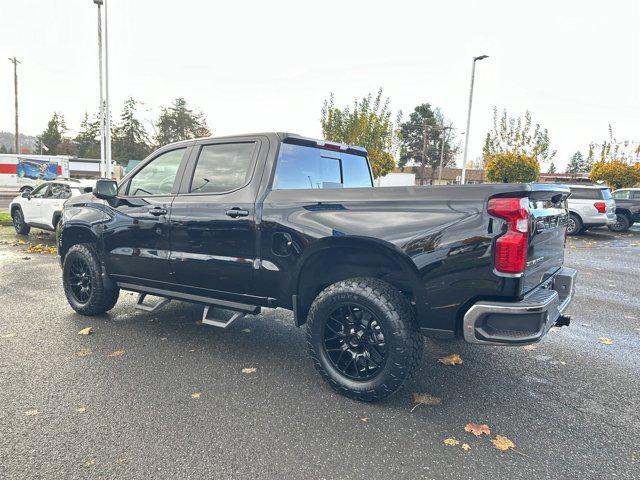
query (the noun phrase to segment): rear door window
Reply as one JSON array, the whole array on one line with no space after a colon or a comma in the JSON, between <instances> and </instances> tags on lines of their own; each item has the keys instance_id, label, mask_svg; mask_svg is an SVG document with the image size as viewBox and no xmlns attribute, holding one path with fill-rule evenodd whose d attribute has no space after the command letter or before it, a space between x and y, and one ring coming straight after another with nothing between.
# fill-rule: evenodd
<instances>
[{"instance_id":1,"label":"rear door window","mask_svg":"<svg viewBox=\"0 0 640 480\"><path fill-rule=\"evenodd\" d=\"M235 190L248 184L252 176L256 146L256 142L245 142L241 143L231 143L204 145L200 152L190 187L190 193L222 193Z\"/></svg>"},{"instance_id":2,"label":"rear door window","mask_svg":"<svg viewBox=\"0 0 640 480\"><path fill-rule=\"evenodd\" d=\"M273 189L319 189L372 187L371 174L366 157L335 151L299 145L283 143L280 147L280 151L276 169Z\"/></svg>"},{"instance_id":3,"label":"rear door window","mask_svg":"<svg viewBox=\"0 0 640 480\"><path fill-rule=\"evenodd\" d=\"M608 200L612 198L611 192L610 189L606 188L608 189L600 189L602 197L604 200Z\"/></svg>"}]
</instances>

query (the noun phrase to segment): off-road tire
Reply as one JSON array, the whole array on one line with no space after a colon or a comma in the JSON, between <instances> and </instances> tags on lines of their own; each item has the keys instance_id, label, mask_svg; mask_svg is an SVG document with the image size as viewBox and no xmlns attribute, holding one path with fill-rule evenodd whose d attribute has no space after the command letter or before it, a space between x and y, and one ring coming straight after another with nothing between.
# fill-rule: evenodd
<instances>
[{"instance_id":1,"label":"off-road tire","mask_svg":"<svg viewBox=\"0 0 640 480\"><path fill-rule=\"evenodd\" d=\"M616 218L616 223L612 225L608 225L609 230L616 232L622 232L626 231L631 227L632 223L630 219L627 215L623 214L616 214L617 220Z\"/></svg>"},{"instance_id":2,"label":"off-road tire","mask_svg":"<svg viewBox=\"0 0 640 480\"><path fill-rule=\"evenodd\" d=\"M71 307L77 312L83 315L90 316L102 314L112 309L117 302L119 295L119 287L109 288L106 286L102 276L102 269L99 258L94 245L89 243L75 244L69 249L65 256L63 266L63 285L66 297ZM91 285L91 290L86 301L82 302L76 296L73 291L70 279L72 266L76 260L79 260L87 266L87 272Z\"/></svg>"},{"instance_id":3,"label":"off-road tire","mask_svg":"<svg viewBox=\"0 0 640 480\"><path fill-rule=\"evenodd\" d=\"M581 218L577 215L572 212L569 216L569 220L567 226L567 235L577 235L582 233L583 224Z\"/></svg>"},{"instance_id":4,"label":"off-road tire","mask_svg":"<svg viewBox=\"0 0 640 480\"><path fill-rule=\"evenodd\" d=\"M12 213L12 219L14 228L17 234L24 235L28 235L30 231L31 227L25 223L24 216L20 208L16 207Z\"/></svg>"},{"instance_id":5,"label":"off-road tire","mask_svg":"<svg viewBox=\"0 0 640 480\"><path fill-rule=\"evenodd\" d=\"M324 289L315 299L309 311L307 319L307 342L310 354L318 371L331 386L340 393L356 400L369 402L382 400L396 392L414 370L421 358L424 344L410 303L397 289L383 281L373 278L353 278L335 283ZM386 359L376 375L372 379L356 380L342 374L332 362L325 348L324 333L328 316L337 308L346 303L360 305L367 309L376 316L381 325L386 345Z\"/></svg>"}]
</instances>

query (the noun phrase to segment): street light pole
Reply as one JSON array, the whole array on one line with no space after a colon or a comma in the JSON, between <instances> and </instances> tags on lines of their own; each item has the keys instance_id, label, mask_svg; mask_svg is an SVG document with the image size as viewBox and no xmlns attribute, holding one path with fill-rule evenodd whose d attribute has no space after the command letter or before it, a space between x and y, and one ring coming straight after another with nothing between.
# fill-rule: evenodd
<instances>
[{"instance_id":1,"label":"street light pole","mask_svg":"<svg viewBox=\"0 0 640 480\"><path fill-rule=\"evenodd\" d=\"M104 32L105 64L105 153L107 170L106 168L106 177L112 179L111 143L111 122L110 115L109 92L109 73L108 66L109 68L108 49L108 12L107 8L108 4L107 0L103 0L105 8L105 28Z\"/></svg>"},{"instance_id":2,"label":"street light pole","mask_svg":"<svg viewBox=\"0 0 640 480\"><path fill-rule=\"evenodd\" d=\"M468 112L466 129L465 144L463 159L462 171L461 178L461 184L464 185L466 177L466 166L468 150L468 145L470 129L470 125L472 104L474 84L475 71L475 67L476 61L482 60L489 57L486 55L482 55L473 58L470 91L469 95Z\"/></svg>"},{"instance_id":3,"label":"street light pole","mask_svg":"<svg viewBox=\"0 0 640 480\"><path fill-rule=\"evenodd\" d=\"M102 177L106 176L105 145L105 124L104 107L103 84L103 71L102 48L102 25L101 6L104 0L92 0L97 5L98 19L98 47L99 73L100 95L100 156L101 161L100 164L100 172Z\"/></svg>"}]
</instances>

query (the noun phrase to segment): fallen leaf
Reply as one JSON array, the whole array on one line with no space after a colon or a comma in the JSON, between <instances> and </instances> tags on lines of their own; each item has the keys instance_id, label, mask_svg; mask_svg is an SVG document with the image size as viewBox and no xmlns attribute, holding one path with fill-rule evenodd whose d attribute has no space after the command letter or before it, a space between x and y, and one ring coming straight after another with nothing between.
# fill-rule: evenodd
<instances>
[{"instance_id":1,"label":"fallen leaf","mask_svg":"<svg viewBox=\"0 0 640 480\"><path fill-rule=\"evenodd\" d=\"M441 398L436 397L428 394L417 393L413 393L413 400L415 404L411 411L412 412L420 405L439 405L441 402Z\"/></svg>"},{"instance_id":2,"label":"fallen leaf","mask_svg":"<svg viewBox=\"0 0 640 480\"><path fill-rule=\"evenodd\" d=\"M24 256L26 257L21 257L22 260L30 260L31 258L32 257Z\"/></svg>"},{"instance_id":3,"label":"fallen leaf","mask_svg":"<svg viewBox=\"0 0 640 480\"><path fill-rule=\"evenodd\" d=\"M41 244L37 244L35 245L31 245L25 250L29 253L54 254L58 253L57 252L57 248L53 246L48 246Z\"/></svg>"},{"instance_id":4,"label":"fallen leaf","mask_svg":"<svg viewBox=\"0 0 640 480\"><path fill-rule=\"evenodd\" d=\"M246 329L242 329L241 332L244 333L250 333L251 330L248 328L244 328Z\"/></svg>"},{"instance_id":5,"label":"fallen leaf","mask_svg":"<svg viewBox=\"0 0 640 480\"><path fill-rule=\"evenodd\" d=\"M460 442L454 438L448 438L444 440L443 443L448 446L454 446L459 445Z\"/></svg>"},{"instance_id":6,"label":"fallen leaf","mask_svg":"<svg viewBox=\"0 0 640 480\"><path fill-rule=\"evenodd\" d=\"M369 419L368 417L361 417L360 420L361 421L364 423L367 423Z\"/></svg>"},{"instance_id":7,"label":"fallen leaf","mask_svg":"<svg viewBox=\"0 0 640 480\"><path fill-rule=\"evenodd\" d=\"M81 413L85 413L86 409L86 408L83 404L75 409L76 412Z\"/></svg>"},{"instance_id":8,"label":"fallen leaf","mask_svg":"<svg viewBox=\"0 0 640 480\"><path fill-rule=\"evenodd\" d=\"M445 365L452 366L457 365L461 365L463 362L459 354L452 354L447 356L439 358L438 361L439 362Z\"/></svg>"},{"instance_id":9,"label":"fallen leaf","mask_svg":"<svg viewBox=\"0 0 640 480\"><path fill-rule=\"evenodd\" d=\"M95 460L93 459L89 459L85 462L85 466L87 467L91 466L95 464Z\"/></svg>"},{"instance_id":10,"label":"fallen leaf","mask_svg":"<svg viewBox=\"0 0 640 480\"><path fill-rule=\"evenodd\" d=\"M510 449L515 449L515 444L511 440L504 436L500 435L496 435L495 439L491 440L491 441L496 448L501 451L506 451Z\"/></svg>"},{"instance_id":11,"label":"fallen leaf","mask_svg":"<svg viewBox=\"0 0 640 480\"><path fill-rule=\"evenodd\" d=\"M203 325L203 324L202 320L198 320L194 323L199 326Z\"/></svg>"},{"instance_id":12,"label":"fallen leaf","mask_svg":"<svg viewBox=\"0 0 640 480\"><path fill-rule=\"evenodd\" d=\"M612 345L614 342L611 338L603 337L598 338L599 342L605 345Z\"/></svg>"},{"instance_id":13,"label":"fallen leaf","mask_svg":"<svg viewBox=\"0 0 640 480\"><path fill-rule=\"evenodd\" d=\"M112 357L119 357L124 355L125 353L125 351L123 350L117 350L115 351L114 351L107 356Z\"/></svg>"},{"instance_id":14,"label":"fallen leaf","mask_svg":"<svg viewBox=\"0 0 640 480\"><path fill-rule=\"evenodd\" d=\"M484 434L489 436L491 433L489 426L486 424L478 424L471 422L466 424L464 428L465 431L473 434L476 436L480 436Z\"/></svg>"},{"instance_id":15,"label":"fallen leaf","mask_svg":"<svg viewBox=\"0 0 640 480\"><path fill-rule=\"evenodd\" d=\"M199 392L195 392L191 394L191 398L197 399L201 397L201 393Z\"/></svg>"},{"instance_id":16,"label":"fallen leaf","mask_svg":"<svg viewBox=\"0 0 640 480\"><path fill-rule=\"evenodd\" d=\"M533 344L529 344L531 345L525 345L523 348L523 349L528 351L532 351L536 349L537 349L537 345Z\"/></svg>"},{"instance_id":17,"label":"fallen leaf","mask_svg":"<svg viewBox=\"0 0 640 480\"><path fill-rule=\"evenodd\" d=\"M76 356L82 357L90 355L92 352L93 351L89 348L84 348L76 352Z\"/></svg>"},{"instance_id":18,"label":"fallen leaf","mask_svg":"<svg viewBox=\"0 0 640 480\"><path fill-rule=\"evenodd\" d=\"M36 409L33 409L25 411L25 415L30 416L35 416L39 414L39 411Z\"/></svg>"},{"instance_id":19,"label":"fallen leaf","mask_svg":"<svg viewBox=\"0 0 640 480\"><path fill-rule=\"evenodd\" d=\"M27 242L23 240L18 240L15 245L25 245Z\"/></svg>"},{"instance_id":20,"label":"fallen leaf","mask_svg":"<svg viewBox=\"0 0 640 480\"><path fill-rule=\"evenodd\" d=\"M586 327L590 327L593 325L586 323L582 323L581 326Z\"/></svg>"},{"instance_id":21,"label":"fallen leaf","mask_svg":"<svg viewBox=\"0 0 640 480\"><path fill-rule=\"evenodd\" d=\"M81 329L78 333L78 335L89 335L93 333L94 333L93 327L88 327Z\"/></svg>"},{"instance_id":22,"label":"fallen leaf","mask_svg":"<svg viewBox=\"0 0 640 480\"><path fill-rule=\"evenodd\" d=\"M461 448L466 451L470 450L470 446L467 444L465 443L461 445Z\"/></svg>"},{"instance_id":23,"label":"fallen leaf","mask_svg":"<svg viewBox=\"0 0 640 480\"><path fill-rule=\"evenodd\" d=\"M256 372L257 370L257 368L251 367L249 368L244 368L242 369L242 373L247 374L251 374Z\"/></svg>"},{"instance_id":24,"label":"fallen leaf","mask_svg":"<svg viewBox=\"0 0 640 480\"><path fill-rule=\"evenodd\" d=\"M638 319L636 317L632 316L626 316L625 314L624 318L627 319L631 319L633 320Z\"/></svg>"},{"instance_id":25,"label":"fallen leaf","mask_svg":"<svg viewBox=\"0 0 640 480\"><path fill-rule=\"evenodd\" d=\"M11 338L15 337L15 333L6 333L8 334L4 334L0 337L3 338Z\"/></svg>"}]
</instances>

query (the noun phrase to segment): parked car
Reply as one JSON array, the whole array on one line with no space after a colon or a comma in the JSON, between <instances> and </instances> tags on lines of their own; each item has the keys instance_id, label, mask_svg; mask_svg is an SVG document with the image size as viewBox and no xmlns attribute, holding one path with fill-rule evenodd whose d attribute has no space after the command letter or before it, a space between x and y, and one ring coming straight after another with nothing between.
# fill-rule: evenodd
<instances>
[{"instance_id":1,"label":"parked car","mask_svg":"<svg viewBox=\"0 0 640 480\"><path fill-rule=\"evenodd\" d=\"M73 179L59 180L43 182L33 190L24 191L11 202L9 208L15 230L19 234L28 234L32 227L48 230L55 230L57 224L61 217L63 204L67 199L84 194L91 191L95 181L82 181Z\"/></svg>"},{"instance_id":2,"label":"parked car","mask_svg":"<svg viewBox=\"0 0 640 480\"><path fill-rule=\"evenodd\" d=\"M552 326L570 323L563 312L572 297L576 270L563 267L569 188L556 184L492 184L424 187L408 186L375 188L365 149L282 133L200 139L173 144L156 151L119 182L99 179L92 195L75 196L66 202L57 235L65 295L74 310L85 315L103 314L116 304L120 289L138 292L138 308L153 311L175 298L204 305L203 323L225 328L243 315L258 313L263 306L291 309L297 326L306 324L308 346L315 366L332 387L343 394L366 402L381 399L396 391L419 362L424 343L420 334L443 338L462 337L472 344L523 345L539 341ZM229 318L211 318L212 306L236 312ZM163 297L157 304L148 304L147 295Z\"/></svg>"},{"instance_id":3,"label":"parked car","mask_svg":"<svg viewBox=\"0 0 640 480\"><path fill-rule=\"evenodd\" d=\"M575 186L570 186L571 192L568 202L568 206L570 214L567 229L567 235L578 235L593 227L600 227L612 225L616 222L616 204L608 187L604 186Z\"/></svg>"},{"instance_id":4,"label":"parked car","mask_svg":"<svg viewBox=\"0 0 640 480\"><path fill-rule=\"evenodd\" d=\"M635 222L640 222L640 188L627 188L625 189L620 189L613 192L612 195L616 203L616 222L608 226L610 230L617 232L628 230Z\"/></svg>"}]
</instances>

